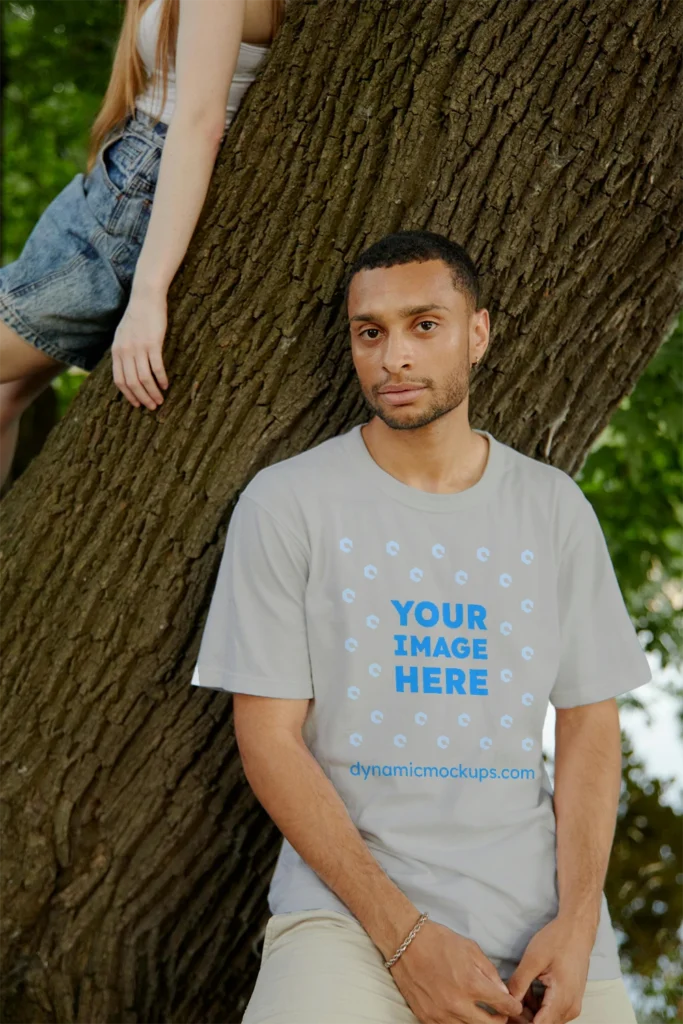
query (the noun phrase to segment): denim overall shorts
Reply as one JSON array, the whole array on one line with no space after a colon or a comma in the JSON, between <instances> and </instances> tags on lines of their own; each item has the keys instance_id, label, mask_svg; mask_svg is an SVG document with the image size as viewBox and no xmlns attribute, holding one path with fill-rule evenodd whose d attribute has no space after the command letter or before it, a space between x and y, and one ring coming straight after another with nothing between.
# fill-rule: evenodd
<instances>
[{"instance_id":1,"label":"denim overall shorts","mask_svg":"<svg viewBox=\"0 0 683 1024\"><path fill-rule=\"evenodd\" d=\"M0 319L14 329L24 340L64 363L91 371L112 343L116 328L127 305L137 260L147 231L167 125L137 109L105 138L90 174L78 173L44 210L28 238L18 259L0 269Z\"/></svg>"}]
</instances>

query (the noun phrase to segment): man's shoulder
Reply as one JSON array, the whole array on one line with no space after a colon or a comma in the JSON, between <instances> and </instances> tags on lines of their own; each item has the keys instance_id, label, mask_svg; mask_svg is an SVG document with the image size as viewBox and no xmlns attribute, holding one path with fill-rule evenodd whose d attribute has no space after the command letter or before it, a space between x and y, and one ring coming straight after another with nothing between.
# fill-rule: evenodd
<instances>
[{"instance_id":1,"label":"man's shoulder","mask_svg":"<svg viewBox=\"0 0 683 1024\"><path fill-rule=\"evenodd\" d=\"M565 500L586 500L579 485L569 473L557 466L525 454L510 446L504 445L508 469L524 480L525 484L543 491L547 490L556 493Z\"/></svg>"},{"instance_id":2,"label":"man's shoulder","mask_svg":"<svg viewBox=\"0 0 683 1024\"><path fill-rule=\"evenodd\" d=\"M311 496L326 489L326 481L339 475L343 458L344 434L327 439L300 452L284 457L257 471L240 494L260 504L275 514L279 511L284 512L294 506L305 507Z\"/></svg>"},{"instance_id":3,"label":"man's shoulder","mask_svg":"<svg viewBox=\"0 0 683 1024\"><path fill-rule=\"evenodd\" d=\"M516 501L532 505L539 511L539 515L549 523L558 551L562 550L569 537L588 523L592 524L595 514L592 506L579 484L569 473L557 466L525 454L507 445L505 449L505 462L514 484L513 493Z\"/></svg>"}]
</instances>

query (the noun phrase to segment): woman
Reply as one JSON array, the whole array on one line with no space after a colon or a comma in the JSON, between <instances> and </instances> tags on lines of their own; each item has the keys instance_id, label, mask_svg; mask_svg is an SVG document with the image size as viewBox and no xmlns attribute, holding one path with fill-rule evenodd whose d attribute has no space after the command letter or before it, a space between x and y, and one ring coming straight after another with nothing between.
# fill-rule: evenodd
<instances>
[{"instance_id":1,"label":"woman","mask_svg":"<svg viewBox=\"0 0 683 1024\"><path fill-rule=\"evenodd\" d=\"M285 0L128 0L107 92L92 129L86 174L78 173L41 215L18 260L0 269L0 486L11 469L21 413L70 364L91 371L111 345L114 382L133 405L156 409L168 384L161 352L167 325L167 291L187 249L204 202L215 161L226 130L283 20Z\"/></svg>"}]
</instances>

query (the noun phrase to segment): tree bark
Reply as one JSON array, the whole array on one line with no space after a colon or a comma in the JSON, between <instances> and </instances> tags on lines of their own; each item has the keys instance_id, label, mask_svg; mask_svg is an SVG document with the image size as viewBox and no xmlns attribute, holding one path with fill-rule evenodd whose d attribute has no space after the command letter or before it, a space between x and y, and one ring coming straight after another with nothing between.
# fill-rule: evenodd
<instances>
[{"instance_id":1,"label":"tree bark","mask_svg":"<svg viewBox=\"0 0 683 1024\"><path fill-rule=\"evenodd\" d=\"M472 382L472 421L523 452L573 473L657 349L681 298L681 18L676 0L322 0L292 0L281 32L226 137L195 236L172 287L165 359L171 387L157 412L132 408L113 384L109 357L102 360L44 446L2 503L3 658L1 1011L3 1021L161 1022L239 1021L253 985L267 909L265 896L281 838L245 783L234 737L230 696L189 687L232 508L241 490L259 469L310 447L369 418L352 366L341 286L345 268L368 244L390 231L419 227L442 232L463 244L479 264L493 325L492 343Z\"/></svg>"}]
</instances>

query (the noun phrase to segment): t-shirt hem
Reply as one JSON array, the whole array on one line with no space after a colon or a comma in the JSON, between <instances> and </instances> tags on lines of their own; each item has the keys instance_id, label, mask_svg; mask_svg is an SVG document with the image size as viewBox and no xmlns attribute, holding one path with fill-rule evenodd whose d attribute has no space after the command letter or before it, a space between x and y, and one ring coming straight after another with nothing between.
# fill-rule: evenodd
<instances>
[{"instance_id":1,"label":"t-shirt hem","mask_svg":"<svg viewBox=\"0 0 683 1024\"><path fill-rule=\"evenodd\" d=\"M307 897L297 890L287 893L286 898L275 899L270 892L268 896L268 907L270 914L274 916L319 911L327 913L334 912L342 914L356 923L360 924L349 908L333 896L327 899L316 893L315 897ZM613 957L598 953L590 956L586 981L614 981L623 980L623 975L619 964ZM519 961L508 957L490 957L494 965L505 968L506 978L517 966Z\"/></svg>"},{"instance_id":2,"label":"t-shirt hem","mask_svg":"<svg viewBox=\"0 0 683 1024\"><path fill-rule=\"evenodd\" d=\"M596 703L626 694L652 681L652 675L650 671L647 677L639 680L629 687L624 687L623 683L617 688L604 693L599 693L594 689L569 693L550 698L550 702L557 710Z\"/></svg>"},{"instance_id":3,"label":"t-shirt hem","mask_svg":"<svg viewBox=\"0 0 683 1024\"><path fill-rule=\"evenodd\" d=\"M612 956L607 956L600 953L591 955L589 962L589 966L586 981L614 981L623 979L623 975L619 961L615 961Z\"/></svg>"},{"instance_id":4,"label":"t-shirt hem","mask_svg":"<svg viewBox=\"0 0 683 1024\"><path fill-rule=\"evenodd\" d=\"M294 699L310 699L314 696L310 688L298 687L290 681L276 680L271 680L264 677L254 677L238 673L224 672L220 671L216 672L202 668L200 680L199 666L196 666L191 681L191 685L237 693L244 693L252 695Z\"/></svg>"}]
</instances>

